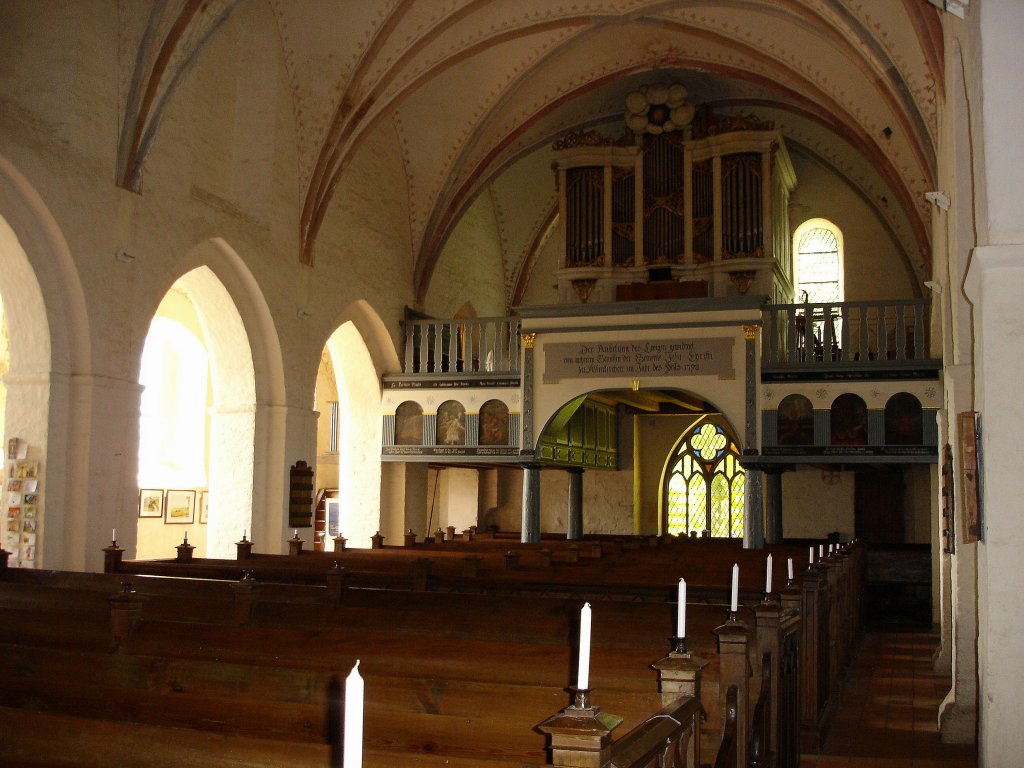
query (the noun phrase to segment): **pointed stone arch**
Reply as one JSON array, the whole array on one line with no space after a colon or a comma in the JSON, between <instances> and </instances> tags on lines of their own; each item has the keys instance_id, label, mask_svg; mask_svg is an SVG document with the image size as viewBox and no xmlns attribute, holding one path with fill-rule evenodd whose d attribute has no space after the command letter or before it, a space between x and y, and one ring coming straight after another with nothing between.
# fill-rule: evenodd
<instances>
[{"instance_id":1,"label":"pointed stone arch","mask_svg":"<svg viewBox=\"0 0 1024 768\"><path fill-rule=\"evenodd\" d=\"M237 252L223 238L213 238L194 245L173 267L167 291L176 283L195 307L210 356L214 397L211 418L210 518L206 549L211 556L234 556L233 544L246 528L263 551L274 552L283 548L286 504L285 440L290 420L302 420L286 406L283 359L276 325L261 288Z\"/></svg>"},{"instance_id":2,"label":"pointed stone arch","mask_svg":"<svg viewBox=\"0 0 1024 768\"><path fill-rule=\"evenodd\" d=\"M45 489L40 501L36 564L57 568L85 568L88 553L93 547L98 552L105 543L104 525L87 525L89 461L89 414L86 406L92 385L89 323L81 284L68 245L57 222L33 186L8 159L0 155L0 276L10 343L10 369L4 380L8 389L6 433L28 441L30 457L40 460L40 481Z\"/></svg>"},{"instance_id":3,"label":"pointed stone arch","mask_svg":"<svg viewBox=\"0 0 1024 768\"><path fill-rule=\"evenodd\" d=\"M382 320L367 301L357 300L348 306L336 319L325 345L333 371L338 400L339 418L343 435L358 435L358 439L341 437L338 447L338 487L347 527L342 533L354 547L369 547L371 535L380 530L393 539L401 535L404 523L404 501L391 503L382 491L385 470L379 458L382 441L381 375L401 371L398 354Z\"/></svg>"}]
</instances>

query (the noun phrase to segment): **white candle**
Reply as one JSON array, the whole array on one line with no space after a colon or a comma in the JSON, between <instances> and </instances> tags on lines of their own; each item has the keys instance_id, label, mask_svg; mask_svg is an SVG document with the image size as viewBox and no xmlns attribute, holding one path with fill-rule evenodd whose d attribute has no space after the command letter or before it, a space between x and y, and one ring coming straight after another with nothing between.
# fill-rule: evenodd
<instances>
[{"instance_id":1,"label":"white candle","mask_svg":"<svg viewBox=\"0 0 1024 768\"><path fill-rule=\"evenodd\" d=\"M738 564L734 564L732 572L731 598L730 605L730 611L734 613L738 610L738 585L739 571Z\"/></svg>"},{"instance_id":2,"label":"white candle","mask_svg":"<svg viewBox=\"0 0 1024 768\"><path fill-rule=\"evenodd\" d=\"M809 564L813 566L814 560L814 547L810 545L809 550Z\"/></svg>"},{"instance_id":3,"label":"white candle","mask_svg":"<svg viewBox=\"0 0 1024 768\"><path fill-rule=\"evenodd\" d=\"M117 538L117 529L113 527L112 532L112 541L116 542Z\"/></svg>"},{"instance_id":4,"label":"white candle","mask_svg":"<svg viewBox=\"0 0 1024 768\"><path fill-rule=\"evenodd\" d=\"M243 529L243 533L242 540L245 541L246 539L247 529Z\"/></svg>"},{"instance_id":5,"label":"white candle","mask_svg":"<svg viewBox=\"0 0 1024 768\"><path fill-rule=\"evenodd\" d=\"M794 576L793 559L788 557L787 570L788 580L793 582Z\"/></svg>"},{"instance_id":6,"label":"white candle","mask_svg":"<svg viewBox=\"0 0 1024 768\"><path fill-rule=\"evenodd\" d=\"M343 768L361 768L362 762L364 693L364 682L358 671L359 661L358 659L350 674L346 679L345 688L343 746Z\"/></svg>"},{"instance_id":7,"label":"white candle","mask_svg":"<svg viewBox=\"0 0 1024 768\"><path fill-rule=\"evenodd\" d=\"M577 689L589 689L589 675L592 614L590 604L586 602L581 610L579 650L577 678Z\"/></svg>"},{"instance_id":8,"label":"white candle","mask_svg":"<svg viewBox=\"0 0 1024 768\"><path fill-rule=\"evenodd\" d=\"M765 593L770 595L772 584L772 556L770 553L767 557L766 566L766 578Z\"/></svg>"},{"instance_id":9,"label":"white candle","mask_svg":"<svg viewBox=\"0 0 1024 768\"><path fill-rule=\"evenodd\" d=\"M678 598L677 627L676 636L681 638L686 636L686 584L685 579L680 578L678 585Z\"/></svg>"},{"instance_id":10,"label":"white candle","mask_svg":"<svg viewBox=\"0 0 1024 768\"><path fill-rule=\"evenodd\" d=\"M819 544L818 549L818 555L819 559L823 558L824 556L824 546Z\"/></svg>"},{"instance_id":11,"label":"white candle","mask_svg":"<svg viewBox=\"0 0 1024 768\"><path fill-rule=\"evenodd\" d=\"M829 546L828 551L830 557L833 553L833 544L830 543Z\"/></svg>"},{"instance_id":12,"label":"white candle","mask_svg":"<svg viewBox=\"0 0 1024 768\"><path fill-rule=\"evenodd\" d=\"M298 534L297 529L294 529L293 532L293 538L298 538Z\"/></svg>"}]
</instances>

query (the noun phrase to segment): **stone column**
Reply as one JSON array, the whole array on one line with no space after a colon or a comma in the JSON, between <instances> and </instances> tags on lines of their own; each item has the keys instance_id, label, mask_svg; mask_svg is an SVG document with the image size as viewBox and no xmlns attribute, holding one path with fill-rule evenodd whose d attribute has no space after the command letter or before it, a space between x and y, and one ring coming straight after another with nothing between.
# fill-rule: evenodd
<instances>
[{"instance_id":1,"label":"stone column","mask_svg":"<svg viewBox=\"0 0 1024 768\"><path fill-rule=\"evenodd\" d=\"M746 514L744 542L744 548L763 549L765 544L765 533L764 506L762 490L762 482L763 472L759 469L746 469L745 488L745 504Z\"/></svg>"},{"instance_id":2,"label":"stone column","mask_svg":"<svg viewBox=\"0 0 1024 768\"><path fill-rule=\"evenodd\" d=\"M770 544L781 544L783 537L782 504L782 470L773 469L764 471L765 530L765 543Z\"/></svg>"},{"instance_id":3,"label":"stone column","mask_svg":"<svg viewBox=\"0 0 1024 768\"><path fill-rule=\"evenodd\" d=\"M531 463L523 466L524 477L523 481L521 543L536 543L540 541L540 465Z\"/></svg>"},{"instance_id":4,"label":"stone column","mask_svg":"<svg viewBox=\"0 0 1024 768\"><path fill-rule=\"evenodd\" d=\"M578 540L583 538L583 468L574 468L567 469L569 482L568 487L567 532L567 540Z\"/></svg>"}]
</instances>

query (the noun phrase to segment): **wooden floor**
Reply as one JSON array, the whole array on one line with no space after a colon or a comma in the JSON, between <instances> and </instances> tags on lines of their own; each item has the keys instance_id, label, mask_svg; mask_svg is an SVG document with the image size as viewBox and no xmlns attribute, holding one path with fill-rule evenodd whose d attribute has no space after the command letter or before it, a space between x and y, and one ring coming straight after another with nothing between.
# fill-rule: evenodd
<instances>
[{"instance_id":1,"label":"wooden floor","mask_svg":"<svg viewBox=\"0 0 1024 768\"><path fill-rule=\"evenodd\" d=\"M800 768L956 768L977 768L976 745L949 745L940 743L936 722L938 707L949 689L949 677L932 672L932 655L938 640L933 633L918 631L895 631L886 629L867 632L848 671L838 713L829 732L822 755L802 755Z\"/></svg>"}]
</instances>

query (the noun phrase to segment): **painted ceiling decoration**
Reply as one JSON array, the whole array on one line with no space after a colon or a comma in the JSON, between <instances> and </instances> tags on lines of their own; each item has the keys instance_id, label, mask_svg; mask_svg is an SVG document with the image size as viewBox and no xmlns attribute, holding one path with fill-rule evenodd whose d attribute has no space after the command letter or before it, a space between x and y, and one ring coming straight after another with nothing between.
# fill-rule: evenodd
<instances>
[{"instance_id":1,"label":"painted ceiling decoration","mask_svg":"<svg viewBox=\"0 0 1024 768\"><path fill-rule=\"evenodd\" d=\"M153 141L161 119L176 90L196 62L205 45L244 0L156 0L151 7L148 23L138 42L134 59L135 63L123 110L125 116L119 137L117 179L120 186L135 192L140 192L145 158Z\"/></svg>"},{"instance_id":2,"label":"painted ceiling decoration","mask_svg":"<svg viewBox=\"0 0 1024 768\"><path fill-rule=\"evenodd\" d=\"M682 129L690 124L695 114L695 106L686 101L688 91L682 83L655 83L631 92L626 96L626 111L624 117L627 127L635 134L649 133L653 135Z\"/></svg>"},{"instance_id":3,"label":"painted ceiling decoration","mask_svg":"<svg viewBox=\"0 0 1024 768\"><path fill-rule=\"evenodd\" d=\"M414 289L421 302L427 293L435 265L465 212L483 194L494 196L504 210L526 204L531 230L502 245L507 298L511 303L531 269L530 260L550 229L554 192L551 174L515 175L511 170L571 131L610 131L624 119L633 130L656 131L688 123L696 106L707 105L717 113L754 114L776 126L786 139L840 174L876 210L905 253L906 268L922 283L930 267L930 215L923 193L934 188L938 104L943 100L941 11L927 0L598 0L367 0L356 3L302 3L289 0L153 0L146 29L122 29L122 45L133 52L134 67L122 88L125 108L117 172L121 185L138 191L163 111L211 38L233 20L269 7L278 25L282 59L292 91L301 195L300 260L315 263L318 237L347 171L369 141L386 135L397 141L409 200Z\"/></svg>"}]
</instances>

